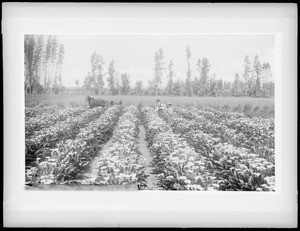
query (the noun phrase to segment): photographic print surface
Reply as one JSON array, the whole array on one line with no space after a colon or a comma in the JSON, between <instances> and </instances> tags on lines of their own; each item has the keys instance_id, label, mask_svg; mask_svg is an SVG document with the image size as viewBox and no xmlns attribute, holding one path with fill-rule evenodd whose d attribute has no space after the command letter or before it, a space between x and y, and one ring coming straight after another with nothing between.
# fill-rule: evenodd
<instances>
[{"instance_id":1,"label":"photographic print surface","mask_svg":"<svg viewBox=\"0 0 300 231\"><path fill-rule=\"evenodd\" d=\"M25 141L25 184L31 188L76 190L84 188L93 190L103 188L110 190L188 190L211 191L275 191L275 120L274 47L275 35L203 34L188 35L169 34L138 34L130 35L68 34L24 34Z\"/></svg>"}]
</instances>

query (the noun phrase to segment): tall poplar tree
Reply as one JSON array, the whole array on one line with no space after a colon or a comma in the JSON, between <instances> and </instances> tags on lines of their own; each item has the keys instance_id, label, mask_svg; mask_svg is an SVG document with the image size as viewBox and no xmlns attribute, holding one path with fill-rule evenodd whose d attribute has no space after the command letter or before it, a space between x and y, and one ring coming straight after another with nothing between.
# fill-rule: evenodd
<instances>
[{"instance_id":1,"label":"tall poplar tree","mask_svg":"<svg viewBox=\"0 0 300 231\"><path fill-rule=\"evenodd\" d=\"M244 90L244 94L246 95L250 95L251 87L251 64L250 60L248 56L245 56L244 63L244 71L243 76L245 85Z\"/></svg>"},{"instance_id":2,"label":"tall poplar tree","mask_svg":"<svg viewBox=\"0 0 300 231\"><path fill-rule=\"evenodd\" d=\"M149 86L151 86L152 90L153 90L155 95L158 95L159 93L159 88L162 82L162 78L164 69L165 69L164 64L164 60L163 62L164 57L164 53L162 48L159 49L159 50L155 52L154 61L154 69L153 67L154 72L154 76L153 80L149 82Z\"/></svg>"},{"instance_id":3,"label":"tall poplar tree","mask_svg":"<svg viewBox=\"0 0 300 231\"><path fill-rule=\"evenodd\" d=\"M186 46L186 51L187 67L187 72L186 76L187 74L186 81L186 94L189 96L193 95L192 94L191 77L192 73L191 72L190 62L191 56L191 49L189 45Z\"/></svg>"},{"instance_id":4,"label":"tall poplar tree","mask_svg":"<svg viewBox=\"0 0 300 231\"><path fill-rule=\"evenodd\" d=\"M109 66L108 71L108 75L107 79L108 83L108 86L110 90L111 94L115 95L117 92L116 74L115 63L115 62L116 61L112 60Z\"/></svg>"},{"instance_id":5,"label":"tall poplar tree","mask_svg":"<svg viewBox=\"0 0 300 231\"><path fill-rule=\"evenodd\" d=\"M253 68L255 72L255 79L256 77L255 84L255 96L259 96L261 93L261 79L262 65L260 63L258 55L256 55L254 61Z\"/></svg>"},{"instance_id":6,"label":"tall poplar tree","mask_svg":"<svg viewBox=\"0 0 300 231\"><path fill-rule=\"evenodd\" d=\"M175 74L174 75L173 65L174 65L172 60L170 60L168 68L169 73L168 74L167 92L168 95L172 95L173 86L174 82L174 79L173 81Z\"/></svg>"}]
</instances>

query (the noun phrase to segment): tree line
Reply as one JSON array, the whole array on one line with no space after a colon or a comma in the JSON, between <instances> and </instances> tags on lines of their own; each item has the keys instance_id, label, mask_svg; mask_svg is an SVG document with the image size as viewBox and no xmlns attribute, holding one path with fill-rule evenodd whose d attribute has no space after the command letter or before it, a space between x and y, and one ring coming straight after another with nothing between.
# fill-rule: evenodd
<instances>
[{"instance_id":1,"label":"tree line","mask_svg":"<svg viewBox=\"0 0 300 231\"><path fill-rule=\"evenodd\" d=\"M84 80L83 86L86 91L90 91L95 94L110 94L114 95L123 94L128 94L131 92L130 83L130 76L126 73L122 73L119 79L119 75L115 67L115 61L113 60L110 62L107 73L104 72L104 61L103 57L94 51L90 58L91 68ZM108 88L104 88L104 79L106 78L108 84ZM79 82L77 79L74 83L79 87Z\"/></svg>"},{"instance_id":2,"label":"tree line","mask_svg":"<svg viewBox=\"0 0 300 231\"><path fill-rule=\"evenodd\" d=\"M156 51L154 55L153 74L153 78L148 82L148 86L143 86L143 81L136 81L133 88L130 84L130 77L128 73L121 73L120 76L116 69L114 59L109 64L107 72L105 72L105 63L103 57L94 51L90 58L91 68L84 80L82 87L79 87L79 80L75 81L77 87L72 90L88 91L94 94L131 95L162 95L210 97L221 96L233 96L240 97L244 96L251 97L273 97L275 88L274 82L269 80L272 76L270 63L265 63L261 64L258 56L256 54L252 65L248 56L245 56L244 63L244 70L242 78L237 72L233 81L225 81L217 78L215 73L210 74L211 66L209 59L205 57L196 61L196 72L192 79L191 56L191 48L187 44L186 49L186 77L185 81L178 77L174 71L174 61L170 59L166 66L164 52L162 48ZM162 86L162 81L165 77L167 81L167 86ZM108 88L104 87L104 82L105 78L108 84Z\"/></svg>"},{"instance_id":3,"label":"tree line","mask_svg":"<svg viewBox=\"0 0 300 231\"><path fill-rule=\"evenodd\" d=\"M64 49L64 45L58 42L56 35L43 36L45 35L36 35L26 34L24 37L24 59L25 83L24 85L26 94L41 93L57 93L63 88L62 81L62 68L65 51Z\"/></svg>"},{"instance_id":4,"label":"tree line","mask_svg":"<svg viewBox=\"0 0 300 231\"><path fill-rule=\"evenodd\" d=\"M77 92L89 92L98 95L104 94L119 95L163 95L186 96L196 96L201 97L210 96L221 96L274 97L275 82L268 80L272 76L270 63L265 63L261 64L258 56L256 55L252 64L249 57L245 55L244 62L244 70L241 77L237 72L233 81L225 81L218 79L215 73L211 73L211 65L209 59L205 57L197 59L195 71L192 68L192 53L191 48L188 44L185 50L186 68L186 72L185 76L177 76L174 70L175 63L171 60L165 60L165 55L162 48L158 49L154 54L153 65L153 78L148 82L148 86L144 86L142 81L136 81L134 87L131 87L130 77L128 73L119 73L116 67L115 61L111 60L106 68L103 56L94 51L91 55L90 60L90 69L84 79L83 83L80 85L78 78L75 82L76 87L68 88L62 85L62 68L65 52L63 44L59 43L55 35L32 35L28 34L24 36L24 51L25 91L27 94L42 93ZM167 82L166 86L162 86L163 79ZM107 83L105 87L105 79Z\"/></svg>"}]
</instances>

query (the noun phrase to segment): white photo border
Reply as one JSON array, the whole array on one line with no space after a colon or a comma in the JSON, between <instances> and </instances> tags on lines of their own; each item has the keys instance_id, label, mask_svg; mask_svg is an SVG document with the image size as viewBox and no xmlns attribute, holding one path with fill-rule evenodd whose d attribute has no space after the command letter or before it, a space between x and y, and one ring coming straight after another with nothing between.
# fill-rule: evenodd
<instances>
[{"instance_id":1,"label":"white photo border","mask_svg":"<svg viewBox=\"0 0 300 231\"><path fill-rule=\"evenodd\" d=\"M297 87L297 6L292 4L124 4L16 3L5 3L3 7L2 29L4 50L4 207L4 226L11 227L168 227L297 227L297 149L296 145ZM25 140L24 113L24 62L23 39L25 34L155 34L273 34L275 38L275 114L276 192L160 192L156 191L120 192L90 191L26 191L24 186Z\"/></svg>"}]
</instances>

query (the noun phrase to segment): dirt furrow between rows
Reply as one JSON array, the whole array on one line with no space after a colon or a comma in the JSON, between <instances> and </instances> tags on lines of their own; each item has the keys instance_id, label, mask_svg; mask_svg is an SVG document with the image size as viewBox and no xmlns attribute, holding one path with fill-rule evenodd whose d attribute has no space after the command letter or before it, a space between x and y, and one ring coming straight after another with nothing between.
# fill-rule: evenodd
<instances>
[{"instance_id":1,"label":"dirt furrow between rows","mask_svg":"<svg viewBox=\"0 0 300 231\"><path fill-rule=\"evenodd\" d=\"M139 128L138 144L139 150L142 154L142 158L144 161L146 166L145 173L146 174L148 175L147 182L147 189L150 190L158 190L157 181L155 174L153 174L154 167L151 166L152 157L147 147L147 143L145 140L145 130L143 125L140 125Z\"/></svg>"}]
</instances>

